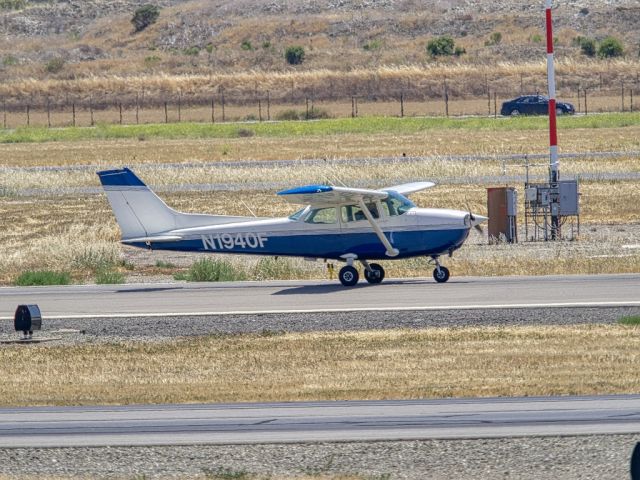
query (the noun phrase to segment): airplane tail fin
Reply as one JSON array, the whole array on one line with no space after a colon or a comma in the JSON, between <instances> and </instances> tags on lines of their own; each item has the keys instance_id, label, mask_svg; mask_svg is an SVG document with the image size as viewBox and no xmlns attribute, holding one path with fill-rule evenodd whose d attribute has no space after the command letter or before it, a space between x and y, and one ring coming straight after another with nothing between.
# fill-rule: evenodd
<instances>
[{"instance_id":1,"label":"airplane tail fin","mask_svg":"<svg viewBox=\"0 0 640 480\"><path fill-rule=\"evenodd\" d=\"M159 238L161 234L180 229L191 228L209 225L239 222L256 219L245 217L233 217L229 216L181 213L171 208L148 187L128 168L114 170L108 170L97 172L122 233L122 241Z\"/></svg>"}]
</instances>

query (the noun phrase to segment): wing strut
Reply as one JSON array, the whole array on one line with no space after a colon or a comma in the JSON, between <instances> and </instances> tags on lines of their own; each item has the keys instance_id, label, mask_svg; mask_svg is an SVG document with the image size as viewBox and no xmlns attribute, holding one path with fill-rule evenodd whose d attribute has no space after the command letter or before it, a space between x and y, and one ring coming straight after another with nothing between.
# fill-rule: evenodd
<instances>
[{"instance_id":1,"label":"wing strut","mask_svg":"<svg viewBox=\"0 0 640 480\"><path fill-rule=\"evenodd\" d=\"M359 200L359 205L367 219L371 225L374 231L386 249L386 255L390 257L394 257L399 254L399 250L393 247L373 217L371 213L365 203L362 197Z\"/></svg>"}]
</instances>

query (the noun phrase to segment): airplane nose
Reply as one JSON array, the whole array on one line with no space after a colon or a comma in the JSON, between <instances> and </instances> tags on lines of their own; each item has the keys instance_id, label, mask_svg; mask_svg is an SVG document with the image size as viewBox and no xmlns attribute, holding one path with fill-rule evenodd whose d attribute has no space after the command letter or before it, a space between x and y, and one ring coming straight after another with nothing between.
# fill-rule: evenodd
<instances>
[{"instance_id":1,"label":"airplane nose","mask_svg":"<svg viewBox=\"0 0 640 480\"><path fill-rule=\"evenodd\" d=\"M470 217L472 227L476 226L488 220L488 217L476 214L472 214Z\"/></svg>"}]
</instances>

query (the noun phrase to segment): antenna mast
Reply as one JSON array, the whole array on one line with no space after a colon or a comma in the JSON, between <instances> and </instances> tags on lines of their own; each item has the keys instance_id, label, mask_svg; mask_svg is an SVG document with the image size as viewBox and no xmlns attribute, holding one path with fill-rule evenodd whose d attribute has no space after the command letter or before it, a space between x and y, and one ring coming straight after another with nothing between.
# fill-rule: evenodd
<instances>
[{"instance_id":1,"label":"antenna mast","mask_svg":"<svg viewBox=\"0 0 640 480\"><path fill-rule=\"evenodd\" d=\"M557 139L556 104L556 89L554 63L553 36L552 17L552 0L546 0L546 27L547 61L548 94L549 98L548 107L549 122L550 156L549 182L552 194L550 199L551 213L551 239L554 240L558 237L559 229L559 197L558 193L559 171L559 165Z\"/></svg>"}]
</instances>

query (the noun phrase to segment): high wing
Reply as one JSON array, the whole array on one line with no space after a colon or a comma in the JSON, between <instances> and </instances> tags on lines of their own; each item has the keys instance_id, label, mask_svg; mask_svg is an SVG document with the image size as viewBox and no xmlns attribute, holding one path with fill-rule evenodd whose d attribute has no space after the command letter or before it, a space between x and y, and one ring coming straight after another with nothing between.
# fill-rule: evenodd
<instances>
[{"instance_id":1,"label":"high wing","mask_svg":"<svg viewBox=\"0 0 640 480\"><path fill-rule=\"evenodd\" d=\"M387 191L394 191L402 195L408 195L412 193L433 187L436 184L432 182L412 182L389 187L387 187L382 190Z\"/></svg>"},{"instance_id":2,"label":"high wing","mask_svg":"<svg viewBox=\"0 0 640 480\"><path fill-rule=\"evenodd\" d=\"M387 191L343 187L322 185L308 185L278 192L278 195L283 197L285 201L295 204L308 205L318 208L344 205L355 204L359 204L361 200L368 204L378 199L382 200L388 197Z\"/></svg>"}]
</instances>

